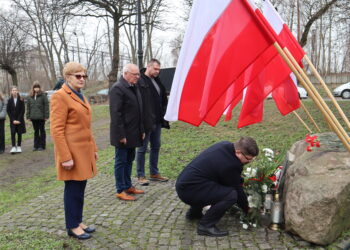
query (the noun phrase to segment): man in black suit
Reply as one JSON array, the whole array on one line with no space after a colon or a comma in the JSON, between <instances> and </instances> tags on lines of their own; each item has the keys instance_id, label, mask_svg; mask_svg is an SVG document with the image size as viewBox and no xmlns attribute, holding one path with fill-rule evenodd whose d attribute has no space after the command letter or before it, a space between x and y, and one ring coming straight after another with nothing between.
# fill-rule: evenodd
<instances>
[{"instance_id":1,"label":"man in black suit","mask_svg":"<svg viewBox=\"0 0 350 250\"><path fill-rule=\"evenodd\" d=\"M259 151L256 141L250 137L242 137L241 139L233 143L226 141L220 142L211 146L200 154L189 164L184 169L179 176L176 183L176 190L179 197L184 203L190 205L190 209L186 212L186 218L190 220L195 219L200 219L196 232L200 235L216 236L216 237L228 235L228 232L219 230L216 225L222 217L226 211L236 203L247 213L249 209L247 199L242 187L242 181L241 173L243 169L243 165L250 162L258 155ZM211 205L210 209L203 216L202 212L203 206Z\"/></svg>"},{"instance_id":2,"label":"man in black suit","mask_svg":"<svg viewBox=\"0 0 350 250\"><path fill-rule=\"evenodd\" d=\"M143 114L142 99L137 84L140 74L138 66L134 64L127 64L123 69L123 76L110 88L109 97L111 122L110 129L110 135L111 145L115 146L115 175L117 192L116 197L122 200L132 201L136 199L135 197L129 194L143 194L144 190L139 190L132 186L131 178L132 164L135 157L135 148L141 146L145 136L143 122Z\"/></svg>"}]
</instances>

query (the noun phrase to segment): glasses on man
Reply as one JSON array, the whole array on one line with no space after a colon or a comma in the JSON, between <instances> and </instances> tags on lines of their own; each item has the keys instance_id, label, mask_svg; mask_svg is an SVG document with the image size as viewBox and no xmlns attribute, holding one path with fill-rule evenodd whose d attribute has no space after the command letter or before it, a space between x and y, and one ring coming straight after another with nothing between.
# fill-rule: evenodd
<instances>
[{"instance_id":1,"label":"glasses on man","mask_svg":"<svg viewBox=\"0 0 350 250\"><path fill-rule=\"evenodd\" d=\"M80 80L82 78L85 80L89 77L86 75L75 74L71 74L71 75L76 77L76 79Z\"/></svg>"},{"instance_id":2,"label":"glasses on man","mask_svg":"<svg viewBox=\"0 0 350 250\"><path fill-rule=\"evenodd\" d=\"M132 74L134 76L140 76L140 73L133 73L128 71L128 73Z\"/></svg>"},{"instance_id":3,"label":"glasses on man","mask_svg":"<svg viewBox=\"0 0 350 250\"><path fill-rule=\"evenodd\" d=\"M241 150L241 153L245 158L248 162L250 162L254 160L255 158L256 157L248 158Z\"/></svg>"}]
</instances>

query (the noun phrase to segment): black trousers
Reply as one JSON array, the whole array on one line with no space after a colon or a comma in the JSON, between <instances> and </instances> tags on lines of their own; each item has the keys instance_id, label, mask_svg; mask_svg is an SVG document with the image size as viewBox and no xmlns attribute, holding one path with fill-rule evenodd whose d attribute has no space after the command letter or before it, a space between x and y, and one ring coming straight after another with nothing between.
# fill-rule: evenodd
<instances>
[{"instance_id":1,"label":"black trousers","mask_svg":"<svg viewBox=\"0 0 350 250\"><path fill-rule=\"evenodd\" d=\"M209 227L211 227L217 224L222 217L224 216L225 212L237 202L237 192L234 190L227 195L226 195L224 199L214 204L212 204L210 208L205 214L202 218L199 223L204 226Z\"/></svg>"},{"instance_id":2,"label":"black trousers","mask_svg":"<svg viewBox=\"0 0 350 250\"><path fill-rule=\"evenodd\" d=\"M86 180L82 181L68 180L70 181L65 181L64 198L64 207L65 213L66 229L70 229L78 227L81 222L82 224L83 213L84 197L85 189L87 182Z\"/></svg>"},{"instance_id":3,"label":"black trousers","mask_svg":"<svg viewBox=\"0 0 350 250\"><path fill-rule=\"evenodd\" d=\"M4 129L5 119L0 119L0 151L4 151L5 149L5 131Z\"/></svg>"},{"instance_id":4,"label":"black trousers","mask_svg":"<svg viewBox=\"0 0 350 250\"><path fill-rule=\"evenodd\" d=\"M17 142L17 146L21 146L22 137L22 133L20 132L19 125L12 125L14 126L12 130L11 128L11 135L12 147L15 147L16 145L16 140L15 135L17 134L18 137Z\"/></svg>"},{"instance_id":5,"label":"black trousers","mask_svg":"<svg viewBox=\"0 0 350 250\"><path fill-rule=\"evenodd\" d=\"M46 147L46 137L45 124L45 120L32 120L32 122L34 130L34 148L36 149L41 148L45 149Z\"/></svg>"}]
</instances>

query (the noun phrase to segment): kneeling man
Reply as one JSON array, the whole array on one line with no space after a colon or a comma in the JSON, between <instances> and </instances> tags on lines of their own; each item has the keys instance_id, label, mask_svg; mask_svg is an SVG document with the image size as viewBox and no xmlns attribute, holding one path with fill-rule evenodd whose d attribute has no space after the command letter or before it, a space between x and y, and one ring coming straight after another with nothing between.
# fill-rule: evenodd
<instances>
[{"instance_id":1,"label":"kneeling man","mask_svg":"<svg viewBox=\"0 0 350 250\"><path fill-rule=\"evenodd\" d=\"M241 173L243 169L243 165L250 162L258 155L259 151L256 141L250 137L243 137L234 143L223 141L213 145L201 153L189 164L184 169L179 176L176 183L176 190L179 197L182 201L191 206L185 215L188 220L200 219L197 229L198 235L219 236L229 235L227 231L219 230L216 225L228 209L236 203L246 212L248 212L248 205L247 198L243 190ZM203 206L211 205L210 209L203 216L202 212Z\"/></svg>"}]
</instances>

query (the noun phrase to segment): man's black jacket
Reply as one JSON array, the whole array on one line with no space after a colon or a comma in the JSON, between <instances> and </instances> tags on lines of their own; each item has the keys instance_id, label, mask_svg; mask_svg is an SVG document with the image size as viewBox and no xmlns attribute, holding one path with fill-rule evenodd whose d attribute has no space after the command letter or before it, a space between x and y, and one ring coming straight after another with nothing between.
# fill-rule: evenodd
<instances>
[{"instance_id":1,"label":"man's black jacket","mask_svg":"<svg viewBox=\"0 0 350 250\"><path fill-rule=\"evenodd\" d=\"M141 69L141 77L138 83L140 89L143 102L144 116L144 123L145 131L148 132L152 131L155 128L156 124L161 124L163 128L170 128L168 121L164 120L164 116L166 111L168 101L165 87L164 87L159 78L160 77L155 77L154 79L158 86L160 91L160 95L157 91L152 81L149 77L145 75L145 69Z\"/></svg>"},{"instance_id":2,"label":"man's black jacket","mask_svg":"<svg viewBox=\"0 0 350 250\"><path fill-rule=\"evenodd\" d=\"M228 195L233 189L237 191L238 199L237 204L245 211L247 211L248 207L247 199L242 187L241 174L244 166L235 154L235 149L233 143L227 141L223 141L213 145L201 153L189 164L185 168L179 176L176 183L176 189L180 198L186 203L190 205L208 205L216 203Z\"/></svg>"}]
</instances>

